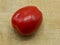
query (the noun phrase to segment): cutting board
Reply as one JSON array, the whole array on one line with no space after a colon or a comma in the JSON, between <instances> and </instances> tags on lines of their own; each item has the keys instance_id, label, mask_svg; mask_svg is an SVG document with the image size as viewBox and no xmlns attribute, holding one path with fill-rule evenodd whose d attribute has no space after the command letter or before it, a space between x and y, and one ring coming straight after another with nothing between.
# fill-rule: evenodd
<instances>
[{"instance_id":1,"label":"cutting board","mask_svg":"<svg viewBox=\"0 0 60 45\"><path fill-rule=\"evenodd\" d=\"M60 45L60 0L0 0L0 45ZM39 11L40 9L43 14L43 20L42 24L38 30L35 34L36 35L34 35L27 37L23 37L18 34L16 33L18 32L15 32L11 24L11 19L13 14L19 9L26 6L30 6L29 5L35 6L39 8Z\"/></svg>"}]
</instances>

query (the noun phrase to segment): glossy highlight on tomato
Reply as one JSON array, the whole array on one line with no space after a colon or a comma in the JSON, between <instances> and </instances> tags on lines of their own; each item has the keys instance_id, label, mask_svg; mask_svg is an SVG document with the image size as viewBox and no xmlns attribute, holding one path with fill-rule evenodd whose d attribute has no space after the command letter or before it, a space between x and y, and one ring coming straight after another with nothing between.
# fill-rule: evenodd
<instances>
[{"instance_id":1,"label":"glossy highlight on tomato","mask_svg":"<svg viewBox=\"0 0 60 45\"><path fill-rule=\"evenodd\" d=\"M30 35L36 31L37 31L38 27L41 25L42 21L42 14L40 10L35 6L28 6L24 7L16 11L12 17L11 23L12 21L12 25L16 30L19 34L24 35Z\"/></svg>"}]
</instances>

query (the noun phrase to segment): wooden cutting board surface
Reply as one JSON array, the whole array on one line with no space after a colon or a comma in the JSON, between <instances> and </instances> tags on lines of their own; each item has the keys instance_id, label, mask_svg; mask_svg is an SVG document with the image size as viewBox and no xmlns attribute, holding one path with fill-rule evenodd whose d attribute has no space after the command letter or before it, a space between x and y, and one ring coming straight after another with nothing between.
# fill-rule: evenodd
<instances>
[{"instance_id":1,"label":"wooden cutting board surface","mask_svg":"<svg viewBox=\"0 0 60 45\"><path fill-rule=\"evenodd\" d=\"M0 45L60 45L60 0L0 0ZM20 36L16 33L11 25L11 18L15 11L16 11L21 8L25 6L28 6L31 5L35 6L39 8L39 10L41 10L43 14L43 22L41 26L36 34L30 37L22 37Z\"/></svg>"}]
</instances>

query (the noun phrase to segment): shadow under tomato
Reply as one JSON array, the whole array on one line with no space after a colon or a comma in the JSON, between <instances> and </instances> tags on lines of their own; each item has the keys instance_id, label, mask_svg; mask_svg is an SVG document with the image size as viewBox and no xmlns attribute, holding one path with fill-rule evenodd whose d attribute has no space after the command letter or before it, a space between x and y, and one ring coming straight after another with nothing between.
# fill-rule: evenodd
<instances>
[{"instance_id":1,"label":"shadow under tomato","mask_svg":"<svg viewBox=\"0 0 60 45\"><path fill-rule=\"evenodd\" d=\"M30 35L22 35L17 32L16 29L14 29L15 35L21 39L22 40L28 40L34 38L36 33L38 32L36 32Z\"/></svg>"}]
</instances>

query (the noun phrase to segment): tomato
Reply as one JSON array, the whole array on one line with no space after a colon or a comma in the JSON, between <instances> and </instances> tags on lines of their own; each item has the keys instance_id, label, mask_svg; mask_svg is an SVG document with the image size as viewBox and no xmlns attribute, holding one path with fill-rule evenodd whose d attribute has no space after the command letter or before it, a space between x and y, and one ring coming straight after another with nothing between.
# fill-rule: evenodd
<instances>
[{"instance_id":1,"label":"tomato","mask_svg":"<svg viewBox=\"0 0 60 45\"><path fill-rule=\"evenodd\" d=\"M36 31L37 31L38 27L41 25L42 21L42 14L40 10L39 12L39 9L37 7L33 6L27 6L25 7L24 7L16 11L12 17L12 21L10 22L12 22L12 26L16 29L16 31L22 35L30 35Z\"/></svg>"}]
</instances>

